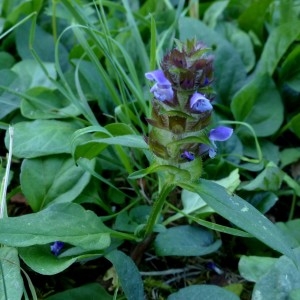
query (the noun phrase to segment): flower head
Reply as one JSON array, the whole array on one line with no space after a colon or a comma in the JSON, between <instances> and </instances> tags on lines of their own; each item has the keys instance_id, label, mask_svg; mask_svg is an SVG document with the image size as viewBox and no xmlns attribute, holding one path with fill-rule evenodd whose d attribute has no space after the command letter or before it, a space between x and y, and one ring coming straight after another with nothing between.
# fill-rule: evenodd
<instances>
[{"instance_id":1,"label":"flower head","mask_svg":"<svg viewBox=\"0 0 300 300\"><path fill-rule=\"evenodd\" d=\"M214 129L211 129L208 137L211 142L212 146L204 145L205 144L200 145L200 154L202 154L208 151L209 156L210 158L214 158L216 154L216 151L217 147L215 143L215 141L224 141L228 140L231 136L233 132L233 129L225 126L220 126Z\"/></svg>"},{"instance_id":2,"label":"flower head","mask_svg":"<svg viewBox=\"0 0 300 300\"><path fill-rule=\"evenodd\" d=\"M59 241L55 241L50 247L51 253L55 255L56 256L58 256L59 255L61 251L64 246L64 242Z\"/></svg>"},{"instance_id":3,"label":"flower head","mask_svg":"<svg viewBox=\"0 0 300 300\"><path fill-rule=\"evenodd\" d=\"M198 112L202 113L204 112L211 111L213 108L210 102L205 96L200 93L197 93L197 92L193 94L190 100L190 108L191 108L193 112Z\"/></svg>"},{"instance_id":4,"label":"flower head","mask_svg":"<svg viewBox=\"0 0 300 300\"><path fill-rule=\"evenodd\" d=\"M150 92L154 94L155 98L156 98L161 101L171 101L174 95L170 81L166 78L162 70L155 70L145 74L145 77L149 80L154 81L156 82L154 86L150 89Z\"/></svg>"},{"instance_id":5,"label":"flower head","mask_svg":"<svg viewBox=\"0 0 300 300\"><path fill-rule=\"evenodd\" d=\"M165 55L161 63L161 68L166 76L177 90L192 91L194 92L204 87L209 91L209 86L213 79L213 56L209 54L210 49L205 46L202 42L192 39L185 42L176 41L176 47Z\"/></svg>"}]
</instances>

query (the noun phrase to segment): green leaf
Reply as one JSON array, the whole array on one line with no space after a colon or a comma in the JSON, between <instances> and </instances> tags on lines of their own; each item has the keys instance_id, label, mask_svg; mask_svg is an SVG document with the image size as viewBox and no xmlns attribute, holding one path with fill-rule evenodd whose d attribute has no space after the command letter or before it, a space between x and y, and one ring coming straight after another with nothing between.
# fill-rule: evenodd
<instances>
[{"instance_id":1,"label":"green leaf","mask_svg":"<svg viewBox=\"0 0 300 300\"><path fill-rule=\"evenodd\" d=\"M264 47L264 49L259 62L256 69L256 72L266 74L272 76L279 62L282 58L292 43L296 41L300 34L300 22L293 20L292 22L286 23L278 27L272 31Z\"/></svg>"},{"instance_id":2,"label":"green leaf","mask_svg":"<svg viewBox=\"0 0 300 300\"><path fill-rule=\"evenodd\" d=\"M103 287L97 283L93 283L85 285L76 288L65 290L67 291L61 292L46 298L46 300L78 300L87 299L108 300L112 300L114 299L112 295L109 295Z\"/></svg>"},{"instance_id":3,"label":"green leaf","mask_svg":"<svg viewBox=\"0 0 300 300\"><path fill-rule=\"evenodd\" d=\"M280 153L280 159L281 163L280 165L281 169L282 169L288 165L289 165L299 160L300 158L300 149L299 147L297 148L287 148L283 149Z\"/></svg>"},{"instance_id":4,"label":"green leaf","mask_svg":"<svg viewBox=\"0 0 300 300\"><path fill-rule=\"evenodd\" d=\"M226 300L239 300L239 297L231 292L225 289L218 286L212 285L208 285L204 284L202 285L194 285L186 287L181 289L177 292L173 294L172 294L166 299L169 300L200 300L198 299L205 300L219 299Z\"/></svg>"},{"instance_id":5,"label":"green leaf","mask_svg":"<svg viewBox=\"0 0 300 300\"><path fill-rule=\"evenodd\" d=\"M221 244L221 240L215 240L212 232L207 230L200 227L186 225L179 226L170 228L165 231L158 234L156 238L154 243L155 251L158 256L200 256L209 254L215 252L220 248Z\"/></svg>"},{"instance_id":6,"label":"green leaf","mask_svg":"<svg viewBox=\"0 0 300 300\"><path fill-rule=\"evenodd\" d=\"M239 16L238 21L239 25L245 32L249 32L251 31L255 33L259 38L262 42L263 37L263 33L265 22L265 15L269 6L273 1L274 0L261 0L259 1L253 1L249 2L251 3L249 7Z\"/></svg>"},{"instance_id":7,"label":"green leaf","mask_svg":"<svg viewBox=\"0 0 300 300\"><path fill-rule=\"evenodd\" d=\"M215 28L216 25L219 18L222 14L226 8L229 2L229 0L224 0L226 1L220 1L212 3L209 7L205 12L203 18L203 22L207 24L207 26L211 28Z\"/></svg>"},{"instance_id":8,"label":"green leaf","mask_svg":"<svg viewBox=\"0 0 300 300\"><path fill-rule=\"evenodd\" d=\"M251 194L252 197L247 198L247 201L253 205L255 207L263 214L267 213L276 203L278 200L278 196L274 193L267 191L265 192L255 192L252 196Z\"/></svg>"},{"instance_id":9,"label":"green leaf","mask_svg":"<svg viewBox=\"0 0 300 300\"><path fill-rule=\"evenodd\" d=\"M253 299L262 299L266 300L281 299L290 299L289 294L294 290L300 290L300 274L299 269L292 260L285 256L282 256L272 265L270 270L264 275L259 279L255 285L252 295ZM296 251L297 259L298 267L300 263L299 247Z\"/></svg>"},{"instance_id":10,"label":"green leaf","mask_svg":"<svg viewBox=\"0 0 300 300\"><path fill-rule=\"evenodd\" d=\"M181 169L173 166L167 165L161 165L153 164L146 169L142 169L138 171L134 172L127 177L130 179L137 179L142 178L148 175L149 174L159 172L164 172L170 174L179 180L185 180L183 179L189 180L191 176L190 177L190 173L186 170Z\"/></svg>"},{"instance_id":11,"label":"green leaf","mask_svg":"<svg viewBox=\"0 0 300 300\"><path fill-rule=\"evenodd\" d=\"M231 43L230 43L220 35L200 21L192 18L179 18L179 31L180 39L183 40L194 38L204 42L209 47L216 48L214 52L215 59L214 63L215 73L215 85L219 99L223 104L228 105L231 101L234 94L243 86L246 76L246 70L239 54Z\"/></svg>"},{"instance_id":12,"label":"green leaf","mask_svg":"<svg viewBox=\"0 0 300 300\"><path fill-rule=\"evenodd\" d=\"M300 92L300 46L296 45L294 49L290 52L284 61L281 67L280 72L280 79L283 83L287 83L289 87L293 89L298 92Z\"/></svg>"},{"instance_id":13,"label":"green leaf","mask_svg":"<svg viewBox=\"0 0 300 300\"><path fill-rule=\"evenodd\" d=\"M199 183L186 183L180 182L178 183L181 187L199 194L207 203L210 206L219 214L237 226L256 237L256 238L275 250L284 254L294 259L294 254L292 251L293 244L289 238L284 235L282 231L250 204L236 195L229 194L224 188L217 184L203 179L201 179Z\"/></svg>"},{"instance_id":14,"label":"green leaf","mask_svg":"<svg viewBox=\"0 0 300 300\"><path fill-rule=\"evenodd\" d=\"M4 69L8 69L13 66L13 65L15 61L14 57L10 54L8 52L0 51L0 70ZM0 32L1 34L1 29Z\"/></svg>"},{"instance_id":15,"label":"green leaf","mask_svg":"<svg viewBox=\"0 0 300 300\"><path fill-rule=\"evenodd\" d=\"M36 120L31 122L20 122L14 125L14 135L13 152L14 156L24 158L31 158L48 155L62 153L71 153L70 142L71 135L81 126L77 123L73 122L65 122L53 120ZM8 146L8 133L6 133L5 142L6 146Z\"/></svg>"},{"instance_id":16,"label":"green leaf","mask_svg":"<svg viewBox=\"0 0 300 300\"><path fill-rule=\"evenodd\" d=\"M293 117L289 123L289 128L295 133L298 138L300 138L300 113L299 113Z\"/></svg>"},{"instance_id":17,"label":"green leaf","mask_svg":"<svg viewBox=\"0 0 300 300\"><path fill-rule=\"evenodd\" d=\"M263 137L272 135L278 130L283 121L283 106L280 95L277 90L275 85L271 78L267 75L260 74L255 76L253 80L241 89L232 100L231 107L235 120L249 123L253 128L258 137ZM246 133L245 129L239 127L239 129Z\"/></svg>"},{"instance_id":18,"label":"green leaf","mask_svg":"<svg viewBox=\"0 0 300 300\"><path fill-rule=\"evenodd\" d=\"M29 204L34 211L38 211L50 204L56 203L71 202L78 196L89 182L91 175L80 167L75 165L74 161L70 156L64 155L54 156L30 159L26 159L22 162L20 178L22 190ZM90 168L93 168L95 161L89 161Z\"/></svg>"},{"instance_id":19,"label":"green leaf","mask_svg":"<svg viewBox=\"0 0 300 300\"><path fill-rule=\"evenodd\" d=\"M126 255L122 252L117 250L114 250L105 256L113 265L116 271L122 287L122 289L125 293L126 299L131 300L144 300L144 296L143 283L141 277L137 268L131 258Z\"/></svg>"},{"instance_id":20,"label":"green leaf","mask_svg":"<svg viewBox=\"0 0 300 300\"><path fill-rule=\"evenodd\" d=\"M21 111L23 116L30 119L44 119L63 118L67 118L76 116L80 113L76 107L72 104L57 90L41 87L36 87L26 91L21 103Z\"/></svg>"},{"instance_id":21,"label":"green leaf","mask_svg":"<svg viewBox=\"0 0 300 300\"><path fill-rule=\"evenodd\" d=\"M21 299L23 294L23 289L24 289L22 277L20 273L20 269L18 253L17 249L9 247L0 247L0 299L3 300L13 299L16 300Z\"/></svg>"},{"instance_id":22,"label":"green leaf","mask_svg":"<svg viewBox=\"0 0 300 300\"><path fill-rule=\"evenodd\" d=\"M100 75L99 71L95 65L91 61L77 60L75 59L71 61L77 65L79 62L79 71L82 77L81 82L82 85L82 79L86 80L86 85L83 85L83 90L86 95L91 99L97 99L101 111L108 113L111 108L113 104L111 100L109 91L103 79Z\"/></svg>"},{"instance_id":23,"label":"green leaf","mask_svg":"<svg viewBox=\"0 0 300 300\"><path fill-rule=\"evenodd\" d=\"M38 56L43 62L43 64L51 64L55 62L55 43L59 43L57 45L59 53L59 62L62 68L65 69L69 66L68 59L69 53L63 45L56 40L54 40L53 35L44 30L39 24L34 24L34 30L32 30L32 25L29 21L16 28L16 45L18 53L22 59L24 61L28 59L32 59L32 48ZM33 37L32 42L28 39ZM34 77L37 79L39 77Z\"/></svg>"},{"instance_id":24,"label":"green leaf","mask_svg":"<svg viewBox=\"0 0 300 300\"><path fill-rule=\"evenodd\" d=\"M281 186L283 178L283 173L274 163L270 162L263 171L250 182L247 184L242 186L243 190L253 191L258 190L267 191L271 191L275 192L279 190Z\"/></svg>"},{"instance_id":25,"label":"green leaf","mask_svg":"<svg viewBox=\"0 0 300 300\"><path fill-rule=\"evenodd\" d=\"M100 126L92 126L81 129L75 132L73 136L71 142L73 155L76 160L81 157L91 159L95 157L105 149L109 145L116 145L134 148L148 149L148 146L144 140L142 136L136 135L131 127L126 124L120 123L116 123L110 124L104 127ZM95 133L92 136L91 133Z\"/></svg>"},{"instance_id":26,"label":"green leaf","mask_svg":"<svg viewBox=\"0 0 300 300\"><path fill-rule=\"evenodd\" d=\"M38 86L43 87L53 88L55 87L52 81L46 75L43 68L34 60L27 59L29 60L23 60L19 62L13 66L12 71L18 74L22 81L22 83L27 89ZM48 73L51 78L56 79L56 71L54 63L49 63L44 62L43 65L45 69Z\"/></svg>"},{"instance_id":27,"label":"green leaf","mask_svg":"<svg viewBox=\"0 0 300 300\"><path fill-rule=\"evenodd\" d=\"M277 258L268 257L250 256L242 256L239 262L238 266L240 274L243 278L247 280L252 282L256 282L264 275L268 272L277 260Z\"/></svg>"},{"instance_id":28,"label":"green leaf","mask_svg":"<svg viewBox=\"0 0 300 300\"><path fill-rule=\"evenodd\" d=\"M35 246L25 247L19 248L19 254L22 259L26 264L28 266L34 271L40 274L45 275L52 275L57 274L65 270L77 260L77 257L57 257L51 253L50 249L50 245L37 245Z\"/></svg>"},{"instance_id":29,"label":"green leaf","mask_svg":"<svg viewBox=\"0 0 300 300\"><path fill-rule=\"evenodd\" d=\"M1 108L0 113L0 119L1 119L13 111L19 108L20 104L20 100L19 96L13 94L8 91L7 90L7 89L11 90L15 90L22 91L23 89L19 76L14 72L13 71L4 69L5 70L0 70L0 104Z\"/></svg>"},{"instance_id":30,"label":"green leaf","mask_svg":"<svg viewBox=\"0 0 300 300\"><path fill-rule=\"evenodd\" d=\"M8 246L21 247L25 247L35 245L47 244L56 241L60 241L80 247L87 250L100 250L106 248L110 245L110 234L112 231L103 224L100 218L95 215L92 211L87 211L78 204L70 203L65 203L61 204L54 204L39 212L21 216L7 218L0 220L0 243Z\"/></svg>"},{"instance_id":31,"label":"green leaf","mask_svg":"<svg viewBox=\"0 0 300 300\"><path fill-rule=\"evenodd\" d=\"M279 222L275 224L283 231L281 232L283 232L293 240L294 242L295 247L299 247L300 245L300 219L296 219L286 222Z\"/></svg>"},{"instance_id":32,"label":"green leaf","mask_svg":"<svg viewBox=\"0 0 300 300\"><path fill-rule=\"evenodd\" d=\"M241 30L233 24L231 23L227 23L223 22L225 23L219 23L221 24L217 28L219 32L222 31L224 35L230 42L235 48L238 52L245 66L247 72L251 71L253 68L255 64L255 55L252 43L250 38L248 34Z\"/></svg>"}]
</instances>

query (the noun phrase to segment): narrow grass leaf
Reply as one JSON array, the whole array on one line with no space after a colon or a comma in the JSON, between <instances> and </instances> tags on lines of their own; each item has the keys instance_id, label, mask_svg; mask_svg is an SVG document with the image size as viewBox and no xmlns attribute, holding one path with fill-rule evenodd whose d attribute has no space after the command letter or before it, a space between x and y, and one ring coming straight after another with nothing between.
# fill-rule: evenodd
<instances>
[{"instance_id":1,"label":"narrow grass leaf","mask_svg":"<svg viewBox=\"0 0 300 300\"><path fill-rule=\"evenodd\" d=\"M22 277L20 273L20 269L18 253L17 249L11 247L7 247L3 246L5 247L0 247L0 300L7 300L12 299L16 300L21 299L23 292L23 282Z\"/></svg>"}]
</instances>

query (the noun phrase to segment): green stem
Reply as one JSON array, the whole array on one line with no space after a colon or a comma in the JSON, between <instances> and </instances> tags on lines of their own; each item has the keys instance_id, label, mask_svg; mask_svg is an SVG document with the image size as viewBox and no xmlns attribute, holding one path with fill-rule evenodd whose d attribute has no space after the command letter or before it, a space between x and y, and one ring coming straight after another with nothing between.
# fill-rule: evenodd
<instances>
[{"instance_id":1,"label":"green stem","mask_svg":"<svg viewBox=\"0 0 300 300\"><path fill-rule=\"evenodd\" d=\"M145 229L145 235L146 237L152 233L155 225L160 214L166 199L175 186L174 184L166 183L162 186L162 187L157 199L156 200L153 206L147 223Z\"/></svg>"}]
</instances>

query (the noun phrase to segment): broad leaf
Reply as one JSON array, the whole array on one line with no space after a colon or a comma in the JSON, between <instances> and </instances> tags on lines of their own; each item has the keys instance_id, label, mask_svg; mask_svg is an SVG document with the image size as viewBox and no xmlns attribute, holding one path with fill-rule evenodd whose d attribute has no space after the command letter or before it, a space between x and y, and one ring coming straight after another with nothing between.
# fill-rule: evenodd
<instances>
[{"instance_id":1,"label":"broad leaf","mask_svg":"<svg viewBox=\"0 0 300 300\"><path fill-rule=\"evenodd\" d=\"M21 103L21 111L23 116L30 119L43 119L64 118L68 118L76 116L80 113L76 107L72 104L57 90L41 87L36 87L27 91L24 96Z\"/></svg>"},{"instance_id":2,"label":"broad leaf","mask_svg":"<svg viewBox=\"0 0 300 300\"><path fill-rule=\"evenodd\" d=\"M106 248L110 245L110 234L112 231L103 224L100 218L95 215L92 211L88 211L77 204L67 203L55 204L39 212L21 216L2 219L0 221L0 243L8 246L21 247L25 247L35 245L47 244L56 241L60 241L80 247L87 250L100 250Z\"/></svg>"},{"instance_id":3,"label":"broad leaf","mask_svg":"<svg viewBox=\"0 0 300 300\"><path fill-rule=\"evenodd\" d=\"M288 236L294 241L295 247L300 247L300 219L296 219L286 222L279 222L275 224Z\"/></svg>"},{"instance_id":4,"label":"broad leaf","mask_svg":"<svg viewBox=\"0 0 300 300\"><path fill-rule=\"evenodd\" d=\"M260 74L255 76L253 80L241 89L235 96L232 101L231 106L232 112L236 120L248 123L253 127L257 136L262 137L274 134L280 127L283 121L283 106L281 98L272 79L267 75ZM239 130L246 132L242 126Z\"/></svg>"},{"instance_id":5,"label":"broad leaf","mask_svg":"<svg viewBox=\"0 0 300 300\"><path fill-rule=\"evenodd\" d=\"M18 75L14 72L10 70L2 69L4 70L0 70L0 104L1 108L0 113L0 117L1 119L6 116L13 111L19 108L21 99L16 95L15 95L6 90L8 89L13 90L17 90L21 92L23 88L21 84L21 80Z\"/></svg>"},{"instance_id":6,"label":"broad leaf","mask_svg":"<svg viewBox=\"0 0 300 300\"><path fill-rule=\"evenodd\" d=\"M162 256L200 256L208 254L215 252L220 248L221 244L221 240L215 240L212 232L206 229L199 227L192 226L188 225L179 226L170 228L165 231L158 234L155 240L154 246L157 255Z\"/></svg>"},{"instance_id":7,"label":"broad leaf","mask_svg":"<svg viewBox=\"0 0 300 300\"><path fill-rule=\"evenodd\" d=\"M169 300L200 300L198 299L205 300L219 299L226 300L238 300L239 298L238 296L227 290L218 286L212 285L208 285L202 284L204 285L194 285L180 289L179 291L171 295L166 299Z\"/></svg>"},{"instance_id":8,"label":"broad leaf","mask_svg":"<svg viewBox=\"0 0 300 300\"><path fill-rule=\"evenodd\" d=\"M54 63L43 63L44 69L34 60L27 59L29 60L23 60L19 62L13 66L12 71L18 74L22 81L22 83L27 89L38 86L43 87L53 88L55 87L52 81L48 77L46 73L45 75L44 68L49 75L54 79L56 78L56 72L55 68Z\"/></svg>"},{"instance_id":9,"label":"broad leaf","mask_svg":"<svg viewBox=\"0 0 300 300\"><path fill-rule=\"evenodd\" d=\"M262 172L251 181L247 184L246 184L241 187L245 190L252 191L259 190L268 191L272 191L274 192L279 190L281 186L283 178L283 173L275 164L271 162L266 167Z\"/></svg>"},{"instance_id":10,"label":"broad leaf","mask_svg":"<svg viewBox=\"0 0 300 300\"><path fill-rule=\"evenodd\" d=\"M231 23L227 23L223 22L224 23L220 23L217 29L219 33L223 32L223 34L230 42L233 45L240 55L243 62L247 71L248 72L252 70L255 64L255 56L253 46L251 41L250 36Z\"/></svg>"},{"instance_id":11,"label":"broad leaf","mask_svg":"<svg viewBox=\"0 0 300 300\"><path fill-rule=\"evenodd\" d=\"M37 246L23 247L19 248L19 252L20 256L25 263L34 271L40 274L45 275L53 275L62 272L75 262L76 262L77 258L75 257L57 257L51 253L49 245L35 245Z\"/></svg>"},{"instance_id":12,"label":"broad leaf","mask_svg":"<svg viewBox=\"0 0 300 300\"><path fill-rule=\"evenodd\" d=\"M62 153L71 153L70 142L70 138L75 131L80 128L80 124L73 122L65 122L53 120L36 120L31 122L20 122L14 125L14 135L13 152L14 156L24 158L31 158L48 155ZM8 146L8 132L5 138L6 145Z\"/></svg>"},{"instance_id":13,"label":"broad leaf","mask_svg":"<svg viewBox=\"0 0 300 300\"><path fill-rule=\"evenodd\" d=\"M279 62L290 46L294 41L296 41L300 34L300 21L296 21L292 20L294 21L283 24L272 31L264 47L264 49L259 62L256 69L256 72L261 73L266 73L272 76Z\"/></svg>"},{"instance_id":14,"label":"broad leaf","mask_svg":"<svg viewBox=\"0 0 300 300\"><path fill-rule=\"evenodd\" d=\"M249 32L254 32L258 38L262 40L263 38L263 33L265 22L265 15L269 6L273 1L274 0L262 0L258 1L250 1L250 6L239 16L238 21L239 25L244 31Z\"/></svg>"},{"instance_id":15,"label":"broad leaf","mask_svg":"<svg viewBox=\"0 0 300 300\"><path fill-rule=\"evenodd\" d=\"M80 167L75 165L74 161L70 156L64 155L49 156L31 159L26 159L22 162L20 178L22 190L27 200L34 212L42 209L49 204L57 203L70 202L74 200L81 192L89 182L91 174ZM89 167L93 168L95 161L89 161Z\"/></svg>"},{"instance_id":16,"label":"broad leaf","mask_svg":"<svg viewBox=\"0 0 300 300\"><path fill-rule=\"evenodd\" d=\"M50 246L46 244L47 245L38 245L27 247L23 247L19 248L19 254L23 261L34 271L40 274L47 275L53 275L62 272L75 262L79 260L95 258L99 258L102 254L101 251L97 251L97 253L86 253L87 250L83 250L75 247L68 250L61 249L63 252L58 256L53 255L50 250ZM73 252L73 255L67 255L68 252Z\"/></svg>"},{"instance_id":17,"label":"broad leaf","mask_svg":"<svg viewBox=\"0 0 300 300\"><path fill-rule=\"evenodd\" d=\"M240 273L242 277L249 281L256 282L271 269L271 268L278 259L276 258L269 257L249 256L242 256L239 262L238 268Z\"/></svg>"},{"instance_id":18,"label":"broad leaf","mask_svg":"<svg viewBox=\"0 0 300 300\"><path fill-rule=\"evenodd\" d=\"M76 288L65 290L67 291L61 292L46 298L46 300L67 300L65 299L72 300L92 299L103 300L112 300L114 299L112 295L108 294L106 291L100 284L96 283L93 283L85 285Z\"/></svg>"},{"instance_id":19,"label":"broad leaf","mask_svg":"<svg viewBox=\"0 0 300 300\"><path fill-rule=\"evenodd\" d=\"M283 299L291 299L289 296L291 292L295 291L299 292L300 286L300 274L299 269L292 260L285 256L282 256L272 265L269 271L258 280L253 290L252 299L262 299L266 300ZM300 263L299 247L296 251L297 259L298 267Z\"/></svg>"}]
</instances>

